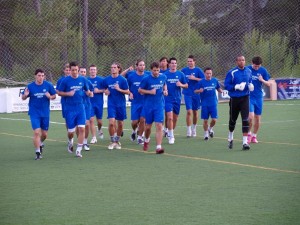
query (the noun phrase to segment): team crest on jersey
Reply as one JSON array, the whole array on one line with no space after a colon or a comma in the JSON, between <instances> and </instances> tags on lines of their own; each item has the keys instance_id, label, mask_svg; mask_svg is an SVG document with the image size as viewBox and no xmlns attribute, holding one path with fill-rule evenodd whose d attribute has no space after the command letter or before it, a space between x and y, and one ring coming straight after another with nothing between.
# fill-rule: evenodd
<instances>
[{"instance_id":1,"label":"team crest on jersey","mask_svg":"<svg viewBox=\"0 0 300 225\"><path fill-rule=\"evenodd\" d=\"M43 92L46 92L46 89L43 89Z\"/></svg>"},{"instance_id":2,"label":"team crest on jersey","mask_svg":"<svg viewBox=\"0 0 300 225\"><path fill-rule=\"evenodd\" d=\"M175 77L178 78L178 76Z\"/></svg>"},{"instance_id":3,"label":"team crest on jersey","mask_svg":"<svg viewBox=\"0 0 300 225\"><path fill-rule=\"evenodd\" d=\"M162 83L162 81L159 82Z\"/></svg>"},{"instance_id":4,"label":"team crest on jersey","mask_svg":"<svg viewBox=\"0 0 300 225\"><path fill-rule=\"evenodd\" d=\"M82 82L80 82L79 85L82 85Z\"/></svg>"}]
</instances>

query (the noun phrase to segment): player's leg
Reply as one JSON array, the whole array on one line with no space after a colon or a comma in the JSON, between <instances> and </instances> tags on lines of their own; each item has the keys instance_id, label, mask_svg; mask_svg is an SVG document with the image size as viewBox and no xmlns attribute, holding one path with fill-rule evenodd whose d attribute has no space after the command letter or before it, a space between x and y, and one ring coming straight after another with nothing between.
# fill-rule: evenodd
<instances>
[{"instance_id":1,"label":"player's leg","mask_svg":"<svg viewBox=\"0 0 300 225\"><path fill-rule=\"evenodd\" d=\"M241 112L242 124L243 142L243 150L249 150L250 148L250 146L248 142L249 123L249 96L243 96L245 97L241 97L240 106Z\"/></svg>"},{"instance_id":2,"label":"player's leg","mask_svg":"<svg viewBox=\"0 0 300 225\"><path fill-rule=\"evenodd\" d=\"M93 144L97 143L96 132L96 130L94 120L94 116L92 116L89 121L90 125L90 129L92 137L92 138L90 142L92 144Z\"/></svg>"},{"instance_id":3,"label":"player's leg","mask_svg":"<svg viewBox=\"0 0 300 225\"><path fill-rule=\"evenodd\" d=\"M138 136L137 141L138 144L143 145L144 143L143 136L145 128L145 118L142 116L141 115L139 122Z\"/></svg>"},{"instance_id":4,"label":"player's leg","mask_svg":"<svg viewBox=\"0 0 300 225\"><path fill-rule=\"evenodd\" d=\"M254 108L254 125L253 134L251 140L252 143L258 143L257 136L257 134L261 124L261 117L263 106L263 99L261 98L262 99L257 99L256 104Z\"/></svg>"},{"instance_id":5,"label":"player's leg","mask_svg":"<svg viewBox=\"0 0 300 225\"><path fill-rule=\"evenodd\" d=\"M192 135L192 96L190 96L184 95L185 104L186 108L186 121L187 131L186 135L187 137L191 137Z\"/></svg>"},{"instance_id":6,"label":"player's leg","mask_svg":"<svg viewBox=\"0 0 300 225\"><path fill-rule=\"evenodd\" d=\"M138 124L139 124L139 118L140 118L138 114L138 109L137 104L133 103L131 105L131 125L132 129L131 138L130 136L131 141L135 141L136 140Z\"/></svg>"},{"instance_id":7,"label":"player's leg","mask_svg":"<svg viewBox=\"0 0 300 225\"><path fill-rule=\"evenodd\" d=\"M76 156L81 158L82 157L81 152L83 147L85 136L85 127L87 123L87 121L85 109L84 108L83 112L78 111L75 121L76 125L78 129L77 147L76 150Z\"/></svg>"},{"instance_id":8,"label":"player's leg","mask_svg":"<svg viewBox=\"0 0 300 225\"><path fill-rule=\"evenodd\" d=\"M192 132L192 136L195 137L196 137L197 133L196 129L198 120L198 112L200 108L200 96L198 95L194 95L192 98L192 111L193 115Z\"/></svg>"},{"instance_id":9,"label":"player's leg","mask_svg":"<svg viewBox=\"0 0 300 225\"><path fill-rule=\"evenodd\" d=\"M218 110L217 105L213 105L215 106L210 106L209 109L209 114L211 115L211 119L208 129L209 135L212 139L214 137L214 133L213 129L216 123L218 116Z\"/></svg>"},{"instance_id":10,"label":"player's leg","mask_svg":"<svg viewBox=\"0 0 300 225\"><path fill-rule=\"evenodd\" d=\"M255 101L254 97L250 97L249 110L249 126L248 139L248 143L252 142L251 141L252 135L251 131L253 126L254 115Z\"/></svg>"},{"instance_id":11,"label":"player's leg","mask_svg":"<svg viewBox=\"0 0 300 225\"><path fill-rule=\"evenodd\" d=\"M204 138L204 140L208 140L209 139L208 124L209 115L208 108L207 106L202 106L201 114L201 118L203 121Z\"/></svg>"},{"instance_id":12,"label":"player's leg","mask_svg":"<svg viewBox=\"0 0 300 225\"><path fill-rule=\"evenodd\" d=\"M100 139L103 139L104 138L104 134L102 128L103 122L102 124L103 110L103 104L99 105L97 105L95 113L97 120L98 135Z\"/></svg>"},{"instance_id":13,"label":"player's leg","mask_svg":"<svg viewBox=\"0 0 300 225\"><path fill-rule=\"evenodd\" d=\"M236 122L237 119L240 111L239 103L238 98L230 98L229 105L229 126L228 141L228 145L229 149L232 149L233 145L233 136L235 128Z\"/></svg>"}]
</instances>

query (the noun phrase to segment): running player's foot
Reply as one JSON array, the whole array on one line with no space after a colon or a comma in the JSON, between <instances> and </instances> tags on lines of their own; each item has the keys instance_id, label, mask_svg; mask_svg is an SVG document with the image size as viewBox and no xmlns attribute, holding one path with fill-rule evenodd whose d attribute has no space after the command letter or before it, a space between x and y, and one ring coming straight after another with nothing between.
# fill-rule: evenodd
<instances>
[{"instance_id":1,"label":"running player's foot","mask_svg":"<svg viewBox=\"0 0 300 225\"><path fill-rule=\"evenodd\" d=\"M229 141L228 142L228 148L231 149L233 148L233 140Z\"/></svg>"},{"instance_id":2,"label":"running player's foot","mask_svg":"<svg viewBox=\"0 0 300 225\"><path fill-rule=\"evenodd\" d=\"M121 143L119 142L115 142L115 148L117 149L121 149Z\"/></svg>"},{"instance_id":3,"label":"running player's foot","mask_svg":"<svg viewBox=\"0 0 300 225\"><path fill-rule=\"evenodd\" d=\"M205 141L208 141L209 139L208 135L207 137L206 135L204 138Z\"/></svg>"},{"instance_id":4,"label":"running player's foot","mask_svg":"<svg viewBox=\"0 0 300 225\"><path fill-rule=\"evenodd\" d=\"M186 135L188 139L189 138L193 135L192 134L191 129L190 131L188 128L187 133Z\"/></svg>"},{"instance_id":5,"label":"running player's foot","mask_svg":"<svg viewBox=\"0 0 300 225\"><path fill-rule=\"evenodd\" d=\"M100 131L99 129L98 134L98 135L100 139L104 139L104 135L101 129Z\"/></svg>"},{"instance_id":6,"label":"running player's foot","mask_svg":"<svg viewBox=\"0 0 300 225\"><path fill-rule=\"evenodd\" d=\"M163 135L164 137L168 137L168 132L164 130L163 131Z\"/></svg>"},{"instance_id":7,"label":"running player's foot","mask_svg":"<svg viewBox=\"0 0 300 225\"><path fill-rule=\"evenodd\" d=\"M145 151L147 151L149 148L149 142L144 142L143 149Z\"/></svg>"},{"instance_id":8,"label":"running player's foot","mask_svg":"<svg viewBox=\"0 0 300 225\"><path fill-rule=\"evenodd\" d=\"M209 131L209 135L212 139L214 136L214 131Z\"/></svg>"},{"instance_id":9,"label":"running player's foot","mask_svg":"<svg viewBox=\"0 0 300 225\"><path fill-rule=\"evenodd\" d=\"M111 142L108 147L109 150L111 150L115 148L115 142Z\"/></svg>"},{"instance_id":10,"label":"running player's foot","mask_svg":"<svg viewBox=\"0 0 300 225\"><path fill-rule=\"evenodd\" d=\"M192 137L196 137L197 136L196 129L192 129Z\"/></svg>"},{"instance_id":11,"label":"running player's foot","mask_svg":"<svg viewBox=\"0 0 300 225\"><path fill-rule=\"evenodd\" d=\"M135 141L136 139L136 133L134 131L131 135L131 141Z\"/></svg>"},{"instance_id":12,"label":"running player's foot","mask_svg":"<svg viewBox=\"0 0 300 225\"><path fill-rule=\"evenodd\" d=\"M164 149L162 148L158 148L160 149L156 149L156 154L163 154L164 153Z\"/></svg>"},{"instance_id":13,"label":"running player's foot","mask_svg":"<svg viewBox=\"0 0 300 225\"><path fill-rule=\"evenodd\" d=\"M92 137L91 142L90 140L90 144L96 144L97 142L97 138L96 137Z\"/></svg>"},{"instance_id":14,"label":"running player's foot","mask_svg":"<svg viewBox=\"0 0 300 225\"><path fill-rule=\"evenodd\" d=\"M243 144L242 150L249 150L250 149L250 145L248 144Z\"/></svg>"},{"instance_id":15,"label":"running player's foot","mask_svg":"<svg viewBox=\"0 0 300 225\"><path fill-rule=\"evenodd\" d=\"M169 137L169 144L174 144L175 142L175 138L173 137Z\"/></svg>"},{"instance_id":16,"label":"running player's foot","mask_svg":"<svg viewBox=\"0 0 300 225\"><path fill-rule=\"evenodd\" d=\"M67 149L69 153L73 154L72 153L74 152L73 148L73 144L74 143L70 142L69 141Z\"/></svg>"},{"instance_id":17,"label":"running player's foot","mask_svg":"<svg viewBox=\"0 0 300 225\"><path fill-rule=\"evenodd\" d=\"M137 144L141 145L145 144L144 143L143 139L139 138L137 140Z\"/></svg>"},{"instance_id":18,"label":"running player's foot","mask_svg":"<svg viewBox=\"0 0 300 225\"><path fill-rule=\"evenodd\" d=\"M251 143L258 143L258 142L257 138L253 136L251 139ZM249 141L248 143L250 143Z\"/></svg>"},{"instance_id":19,"label":"running player's foot","mask_svg":"<svg viewBox=\"0 0 300 225\"><path fill-rule=\"evenodd\" d=\"M81 151L78 151L77 149L76 153L76 157L81 158L82 158L82 156Z\"/></svg>"},{"instance_id":20,"label":"running player's foot","mask_svg":"<svg viewBox=\"0 0 300 225\"><path fill-rule=\"evenodd\" d=\"M36 152L36 155L35 160L40 160L41 158L41 153L40 152Z\"/></svg>"},{"instance_id":21,"label":"running player's foot","mask_svg":"<svg viewBox=\"0 0 300 225\"><path fill-rule=\"evenodd\" d=\"M84 144L83 146L85 151L89 151L90 149L89 145L88 144Z\"/></svg>"},{"instance_id":22,"label":"running player's foot","mask_svg":"<svg viewBox=\"0 0 300 225\"><path fill-rule=\"evenodd\" d=\"M248 133L247 140L248 143L251 143L252 137L252 135Z\"/></svg>"},{"instance_id":23,"label":"running player's foot","mask_svg":"<svg viewBox=\"0 0 300 225\"><path fill-rule=\"evenodd\" d=\"M122 130L121 137L125 136L124 135L124 132Z\"/></svg>"},{"instance_id":24,"label":"running player's foot","mask_svg":"<svg viewBox=\"0 0 300 225\"><path fill-rule=\"evenodd\" d=\"M43 151L44 145L41 145L40 148L40 152L42 155Z\"/></svg>"}]
</instances>

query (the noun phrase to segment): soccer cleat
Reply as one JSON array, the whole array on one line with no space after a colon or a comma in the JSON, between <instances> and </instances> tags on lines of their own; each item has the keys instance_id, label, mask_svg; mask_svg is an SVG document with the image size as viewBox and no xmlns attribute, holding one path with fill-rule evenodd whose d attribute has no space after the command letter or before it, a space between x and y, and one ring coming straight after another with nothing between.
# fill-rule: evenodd
<instances>
[{"instance_id":1,"label":"soccer cleat","mask_svg":"<svg viewBox=\"0 0 300 225\"><path fill-rule=\"evenodd\" d=\"M131 135L131 141L135 141L136 139L136 133L134 131Z\"/></svg>"},{"instance_id":2,"label":"soccer cleat","mask_svg":"<svg viewBox=\"0 0 300 225\"><path fill-rule=\"evenodd\" d=\"M89 145L88 144L84 144L83 146L85 151L89 151L90 149Z\"/></svg>"},{"instance_id":3,"label":"soccer cleat","mask_svg":"<svg viewBox=\"0 0 300 225\"><path fill-rule=\"evenodd\" d=\"M248 144L243 144L242 150L249 150L250 149L250 145Z\"/></svg>"},{"instance_id":4,"label":"soccer cleat","mask_svg":"<svg viewBox=\"0 0 300 225\"><path fill-rule=\"evenodd\" d=\"M100 139L104 139L104 135L102 131L103 130L98 130L98 135Z\"/></svg>"},{"instance_id":5,"label":"soccer cleat","mask_svg":"<svg viewBox=\"0 0 300 225\"><path fill-rule=\"evenodd\" d=\"M97 143L97 138L96 137L92 137L91 142L90 140L90 144L94 144Z\"/></svg>"},{"instance_id":6,"label":"soccer cleat","mask_svg":"<svg viewBox=\"0 0 300 225\"><path fill-rule=\"evenodd\" d=\"M82 158L82 155L80 151L76 151L76 157L81 158Z\"/></svg>"},{"instance_id":7,"label":"soccer cleat","mask_svg":"<svg viewBox=\"0 0 300 225\"><path fill-rule=\"evenodd\" d=\"M145 151L147 151L149 148L149 142L144 142L143 149Z\"/></svg>"},{"instance_id":8,"label":"soccer cleat","mask_svg":"<svg viewBox=\"0 0 300 225\"><path fill-rule=\"evenodd\" d=\"M111 150L115 148L115 142L111 142L108 147L109 150Z\"/></svg>"},{"instance_id":9,"label":"soccer cleat","mask_svg":"<svg viewBox=\"0 0 300 225\"><path fill-rule=\"evenodd\" d=\"M196 137L197 136L196 129L192 129L192 137Z\"/></svg>"},{"instance_id":10,"label":"soccer cleat","mask_svg":"<svg viewBox=\"0 0 300 225\"><path fill-rule=\"evenodd\" d=\"M209 131L209 135L212 139L214 136L214 131Z\"/></svg>"},{"instance_id":11,"label":"soccer cleat","mask_svg":"<svg viewBox=\"0 0 300 225\"><path fill-rule=\"evenodd\" d=\"M67 149L69 153L73 154L72 153L74 152L73 147L73 143L70 143L69 141Z\"/></svg>"},{"instance_id":12,"label":"soccer cleat","mask_svg":"<svg viewBox=\"0 0 300 225\"><path fill-rule=\"evenodd\" d=\"M252 136L251 141L251 143L258 143L258 141L256 137ZM248 143L250 143L249 141Z\"/></svg>"},{"instance_id":13,"label":"soccer cleat","mask_svg":"<svg viewBox=\"0 0 300 225\"><path fill-rule=\"evenodd\" d=\"M205 136L204 139L206 141L210 140L209 139L209 137Z\"/></svg>"},{"instance_id":14,"label":"soccer cleat","mask_svg":"<svg viewBox=\"0 0 300 225\"><path fill-rule=\"evenodd\" d=\"M137 144L141 145L145 144L144 143L143 139L137 139Z\"/></svg>"},{"instance_id":15,"label":"soccer cleat","mask_svg":"<svg viewBox=\"0 0 300 225\"><path fill-rule=\"evenodd\" d=\"M247 140L248 143L251 143L252 135L248 133Z\"/></svg>"},{"instance_id":16,"label":"soccer cleat","mask_svg":"<svg viewBox=\"0 0 300 225\"><path fill-rule=\"evenodd\" d=\"M119 142L115 142L115 148L117 149L121 149L121 143Z\"/></svg>"},{"instance_id":17,"label":"soccer cleat","mask_svg":"<svg viewBox=\"0 0 300 225\"><path fill-rule=\"evenodd\" d=\"M158 148L160 149L156 149L156 154L163 154L164 153L164 149L162 148Z\"/></svg>"},{"instance_id":18,"label":"soccer cleat","mask_svg":"<svg viewBox=\"0 0 300 225\"><path fill-rule=\"evenodd\" d=\"M228 142L228 148L231 149L233 148L233 140L229 141Z\"/></svg>"},{"instance_id":19,"label":"soccer cleat","mask_svg":"<svg viewBox=\"0 0 300 225\"><path fill-rule=\"evenodd\" d=\"M41 153L40 152L36 152L36 155L35 160L39 160L43 157L41 157Z\"/></svg>"},{"instance_id":20,"label":"soccer cleat","mask_svg":"<svg viewBox=\"0 0 300 225\"><path fill-rule=\"evenodd\" d=\"M169 137L169 144L174 144L175 142L175 138L173 137Z\"/></svg>"}]
</instances>

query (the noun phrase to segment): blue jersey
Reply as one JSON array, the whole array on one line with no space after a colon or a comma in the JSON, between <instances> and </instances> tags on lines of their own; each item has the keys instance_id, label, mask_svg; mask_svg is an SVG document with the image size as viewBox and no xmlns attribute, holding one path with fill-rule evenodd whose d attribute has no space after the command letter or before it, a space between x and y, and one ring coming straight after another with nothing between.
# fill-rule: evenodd
<instances>
[{"instance_id":1,"label":"blue jersey","mask_svg":"<svg viewBox=\"0 0 300 225\"><path fill-rule=\"evenodd\" d=\"M201 102L202 106L214 106L218 104L217 94L216 93L216 89L220 89L220 85L217 79L215 78L211 78L211 80L209 80L203 79L199 81L197 85L197 89L203 88L204 91L201 94Z\"/></svg>"},{"instance_id":2,"label":"blue jersey","mask_svg":"<svg viewBox=\"0 0 300 225\"><path fill-rule=\"evenodd\" d=\"M251 71L248 67L244 67L244 69L241 69L237 67L236 67L232 69L227 72L224 84L225 89L227 90L230 97L240 97L249 95L249 93L248 84L252 82L251 77ZM246 85L243 91L237 90L235 90L235 85L238 84L243 83L241 82L246 82Z\"/></svg>"},{"instance_id":3,"label":"blue jersey","mask_svg":"<svg viewBox=\"0 0 300 225\"><path fill-rule=\"evenodd\" d=\"M161 74L157 77L150 75L143 78L140 84L140 88L142 89L149 90L156 89L156 93L155 95L149 94L145 94L144 101L144 105L145 109L163 108L164 106L163 90L163 86L167 83L166 82L167 77L163 74Z\"/></svg>"},{"instance_id":4,"label":"blue jersey","mask_svg":"<svg viewBox=\"0 0 300 225\"><path fill-rule=\"evenodd\" d=\"M126 106L126 103L125 94L122 93L116 90L115 89L115 85L118 84L121 89L125 90L129 89L127 81L123 76L119 75L116 77L115 78L110 75L104 79L103 85L106 90L107 88L110 92L110 94L108 96L108 106L118 106L116 107L122 106Z\"/></svg>"},{"instance_id":5,"label":"blue jersey","mask_svg":"<svg viewBox=\"0 0 300 225\"><path fill-rule=\"evenodd\" d=\"M85 106L90 106L91 104L90 97L85 94L83 96L83 102ZM82 76L83 78L87 80L89 90L92 92L93 92L94 88L90 80L89 80L84 76Z\"/></svg>"},{"instance_id":6,"label":"blue jersey","mask_svg":"<svg viewBox=\"0 0 300 225\"><path fill-rule=\"evenodd\" d=\"M31 99L29 99L29 108L28 115L36 117L49 117L50 115L50 99L47 98L45 94L47 91L51 95L57 94L53 86L50 82L46 81L42 81L44 82L40 85L39 85L34 82L30 83L27 87L29 91L29 95L27 96Z\"/></svg>"},{"instance_id":7,"label":"blue jersey","mask_svg":"<svg viewBox=\"0 0 300 225\"><path fill-rule=\"evenodd\" d=\"M58 90L58 88L60 85L62 81L65 77L68 77L64 75L62 75L57 82L56 86L56 90ZM61 96L61 100L60 101L62 105L65 103L65 97L63 96Z\"/></svg>"},{"instance_id":8,"label":"blue jersey","mask_svg":"<svg viewBox=\"0 0 300 225\"><path fill-rule=\"evenodd\" d=\"M127 79L128 84L130 92L133 94L133 99L129 101L133 102L131 103L143 104L144 99L144 95L141 95L138 91L141 81L144 77L149 76L151 73L148 71L146 71L142 74L144 75L138 75L137 72L130 73Z\"/></svg>"},{"instance_id":9,"label":"blue jersey","mask_svg":"<svg viewBox=\"0 0 300 225\"><path fill-rule=\"evenodd\" d=\"M169 72L169 68L168 68L165 70L160 69L160 74L163 74L167 72L168 70Z\"/></svg>"},{"instance_id":10,"label":"blue jersey","mask_svg":"<svg viewBox=\"0 0 300 225\"><path fill-rule=\"evenodd\" d=\"M258 70L254 70L252 67L252 65L251 65L247 67L251 70L252 74L252 84L254 85L254 89L251 93L250 91L250 98L263 98L263 83L259 81L258 77L261 76L262 76L264 80L268 81L270 78L270 76L268 72L265 68L261 66Z\"/></svg>"},{"instance_id":11,"label":"blue jersey","mask_svg":"<svg viewBox=\"0 0 300 225\"><path fill-rule=\"evenodd\" d=\"M165 74L167 78L166 82L168 90L168 96L165 96L165 100L167 101L180 100L181 98L181 87L179 87L175 84L179 81L183 84L186 84L186 78L184 74L180 71L176 70L178 71L174 72L167 71Z\"/></svg>"},{"instance_id":12,"label":"blue jersey","mask_svg":"<svg viewBox=\"0 0 300 225\"><path fill-rule=\"evenodd\" d=\"M197 95L194 92L195 89L197 84L199 81L194 80L190 80L189 78L192 74L193 75L197 78L199 78L203 79L205 76L204 77L204 72L198 67L196 67L192 69L188 68L190 67L186 67L181 70L185 75L188 83L188 87L187 89L183 89L183 94L189 96Z\"/></svg>"},{"instance_id":13,"label":"blue jersey","mask_svg":"<svg viewBox=\"0 0 300 225\"><path fill-rule=\"evenodd\" d=\"M83 99L83 97L87 95L86 94L85 92L89 90L89 87L87 79L85 77L79 76L76 78L71 77L73 76L69 76L65 78L64 78L58 88L58 91L65 92L69 92L73 90L75 91L74 95L72 96L65 96L65 108L67 111L72 110L76 110L78 104L84 104Z\"/></svg>"},{"instance_id":14,"label":"blue jersey","mask_svg":"<svg viewBox=\"0 0 300 225\"><path fill-rule=\"evenodd\" d=\"M88 77L88 80L92 83L93 87L93 88L104 89L103 82L104 82L104 78L100 77L101 76L97 76L94 78ZM94 93L94 96L91 98L90 99L92 105L103 105L103 93Z\"/></svg>"}]
</instances>

